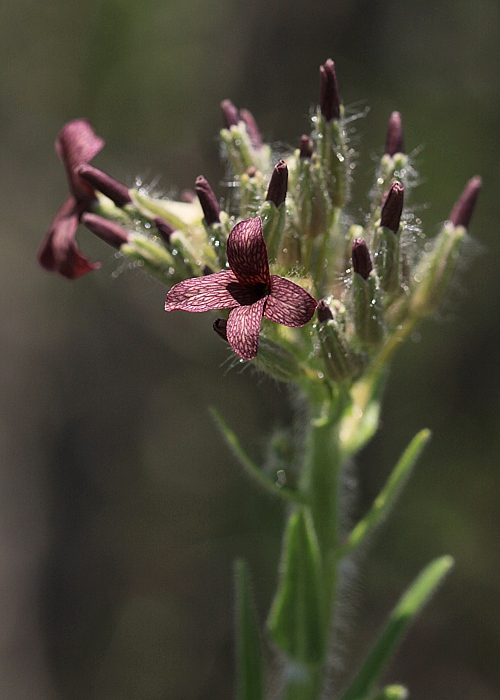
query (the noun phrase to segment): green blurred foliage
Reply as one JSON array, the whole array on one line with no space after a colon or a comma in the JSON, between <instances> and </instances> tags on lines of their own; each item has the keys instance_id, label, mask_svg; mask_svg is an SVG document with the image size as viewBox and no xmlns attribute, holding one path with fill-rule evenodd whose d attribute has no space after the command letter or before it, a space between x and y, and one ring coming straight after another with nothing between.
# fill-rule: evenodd
<instances>
[{"instance_id":1,"label":"green blurred foliage","mask_svg":"<svg viewBox=\"0 0 500 700\"><path fill-rule=\"evenodd\" d=\"M318 93L318 65L330 56L336 60L343 99L353 114L370 106L369 115L356 122L358 161L352 216L359 217L374 169L372 154L381 154L388 113L402 111L408 152L414 150L423 181L411 199L429 234L434 234L469 177L480 173L484 182L463 272L444 309L401 349L392 369L380 432L358 460L361 497L352 514L364 512L408 440L424 426L435 435L406 493L368 558L357 565L346 603L345 668L351 668L402 591L425 562L449 551L458 565L396 657L389 678L409 685L414 698L494 699L500 694L499 469L500 378L498 366L500 287L497 283L500 96L499 84L500 8L496 0L423 2L357 0L286 2L88 0L84 2L5 0L0 8L0 134L2 159L0 405L0 685L4 697L113 700L230 698L233 689L232 560L240 556L250 561L261 619L265 618L275 581L283 512L241 474L210 420L206 407L215 404L257 459L263 455L270 426L288 424L288 392L281 386L230 367L227 350L211 330L209 317L162 313L164 290L143 275L121 269L111 250L81 231L81 248L104 266L73 285L39 270L34 259L40 239L68 190L52 144L65 120L86 116L108 144L95 163L130 185L138 174L167 193L191 186L202 172L224 197L216 136L220 123L220 100L227 97L254 113L265 136L278 147L297 144Z\"/></svg>"}]
</instances>

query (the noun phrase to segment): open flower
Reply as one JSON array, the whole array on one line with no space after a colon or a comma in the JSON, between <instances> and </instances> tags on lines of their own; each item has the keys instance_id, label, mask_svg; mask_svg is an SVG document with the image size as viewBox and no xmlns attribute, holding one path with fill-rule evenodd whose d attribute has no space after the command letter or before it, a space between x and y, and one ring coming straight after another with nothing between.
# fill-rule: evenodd
<instances>
[{"instance_id":1,"label":"open flower","mask_svg":"<svg viewBox=\"0 0 500 700\"><path fill-rule=\"evenodd\" d=\"M90 210L96 197L94 187L77 174L79 167L87 163L104 147L104 141L96 135L91 126L86 120L78 119L65 124L56 141L56 150L66 169L71 192L71 196L65 201L56 214L43 240L38 253L38 260L43 267L50 271L56 272L69 279L76 279L90 271L99 267L99 263L92 263L79 252L76 240L76 231L82 214Z\"/></svg>"},{"instance_id":2,"label":"open flower","mask_svg":"<svg viewBox=\"0 0 500 700\"><path fill-rule=\"evenodd\" d=\"M311 319L317 305L316 300L300 286L280 276L270 275L267 250L262 231L262 220L258 217L238 222L227 239L227 257L230 269L204 277L187 279L177 284L168 292L165 305L165 311L181 310L193 312L202 312L218 309L231 309L227 323L227 340L235 352L244 359L250 360L257 355L260 326L263 317L289 327L301 327Z\"/></svg>"}]
</instances>

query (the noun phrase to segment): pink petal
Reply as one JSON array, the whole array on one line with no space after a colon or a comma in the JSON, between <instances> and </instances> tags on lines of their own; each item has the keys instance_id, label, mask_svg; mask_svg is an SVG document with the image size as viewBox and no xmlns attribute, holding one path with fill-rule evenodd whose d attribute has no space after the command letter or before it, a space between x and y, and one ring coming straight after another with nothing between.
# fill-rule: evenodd
<instances>
[{"instance_id":1,"label":"pink petal","mask_svg":"<svg viewBox=\"0 0 500 700\"><path fill-rule=\"evenodd\" d=\"M244 220L235 225L228 238L227 245L227 256L230 267L242 285L249 286L260 284L269 285L270 279L267 249L262 232L262 223L260 218Z\"/></svg>"},{"instance_id":2,"label":"pink petal","mask_svg":"<svg viewBox=\"0 0 500 700\"><path fill-rule=\"evenodd\" d=\"M239 302L235 296L241 288L236 276L230 271L223 271L210 275L184 280L173 286L167 294L165 305L165 311L182 310L192 312L203 312L214 309L232 308L238 306Z\"/></svg>"},{"instance_id":3,"label":"pink petal","mask_svg":"<svg viewBox=\"0 0 500 700\"><path fill-rule=\"evenodd\" d=\"M306 324L312 317L317 306L317 302L308 292L298 285L280 276L273 275L271 278L270 294L267 300L264 311L264 317L277 323L290 327L300 327Z\"/></svg>"},{"instance_id":4,"label":"pink petal","mask_svg":"<svg viewBox=\"0 0 500 700\"><path fill-rule=\"evenodd\" d=\"M94 188L77 175L76 171L79 166L87 163L101 151L105 144L104 140L97 136L89 122L83 119L76 119L66 124L61 131L56 141L56 151L66 168L72 193L77 200L94 196Z\"/></svg>"},{"instance_id":5,"label":"pink petal","mask_svg":"<svg viewBox=\"0 0 500 700\"><path fill-rule=\"evenodd\" d=\"M99 263L92 263L79 252L76 240L76 232L78 225L78 206L74 198L70 197L61 206L43 240L38 253L38 259L40 264L49 271L56 272L69 279L77 279L89 272L100 267Z\"/></svg>"},{"instance_id":6,"label":"pink petal","mask_svg":"<svg viewBox=\"0 0 500 700\"><path fill-rule=\"evenodd\" d=\"M266 298L263 298L249 306L240 306L234 309L230 312L226 328L227 340L235 352L243 359L250 360L256 356L258 351L258 344L261 322Z\"/></svg>"}]
</instances>

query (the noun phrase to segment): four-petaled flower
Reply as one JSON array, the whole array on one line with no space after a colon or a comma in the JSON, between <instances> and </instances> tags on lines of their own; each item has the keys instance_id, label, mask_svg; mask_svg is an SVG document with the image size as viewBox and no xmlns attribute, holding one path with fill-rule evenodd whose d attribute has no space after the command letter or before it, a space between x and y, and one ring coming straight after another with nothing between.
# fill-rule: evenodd
<instances>
[{"instance_id":1,"label":"four-petaled flower","mask_svg":"<svg viewBox=\"0 0 500 700\"><path fill-rule=\"evenodd\" d=\"M262 220L258 217L238 222L227 239L227 257L230 269L199 278L186 279L175 285L166 296L165 311L182 310L192 312L202 312L218 309L231 309L227 323L227 339L232 348L241 358L249 360L257 356L260 327L263 317L289 327L301 327L311 319L317 306L316 300L300 286L280 276L270 274L267 250L262 231Z\"/></svg>"},{"instance_id":2,"label":"four-petaled flower","mask_svg":"<svg viewBox=\"0 0 500 700\"><path fill-rule=\"evenodd\" d=\"M56 214L43 240L38 253L38 260L44 268L56 272L69 279L76 279L90 271L99 267L99 263L91 263L78 249L75 237L78 225L84 212L91 211L92 205L96 198L94 188L78 174L78 169L81 165L86 164L104 148L104 141L96 135L90 124L86 120L78 119L65 124L56 141L56 150L66 169L71 192L71 196L65 201Z\"/></svg>"}]
</instances>

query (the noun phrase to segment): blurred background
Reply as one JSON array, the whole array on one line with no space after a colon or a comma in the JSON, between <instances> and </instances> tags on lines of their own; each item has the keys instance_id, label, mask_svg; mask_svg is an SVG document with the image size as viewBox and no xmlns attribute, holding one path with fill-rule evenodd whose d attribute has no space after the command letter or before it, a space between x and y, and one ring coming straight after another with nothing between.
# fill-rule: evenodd
<instances>
[{"instance_id":1,"label":"blurred background","mask_svg":"<svg viewBox=\"0 0 500 700\"><path fill-rule=\"evenodd\" d=\"M480 173L484 182L461 275L438 317L426 323L394 360L379 434L357 460L361 495L355 511L362 514L410 438L424 426L435 436L403 498L353 581L344 654L347 669L360 657L398 596L427 561L446 552L456 557L456 568L408 636L388 672L388 680L409 684L414 699L494 700L500 696L500 550L499 393L500 287L498 283L500 140L500 7L497 0L384 1L265 0L85 0L3 0L0 9L0 148L2 168L0 286L0 697L12 700L204 700L233 697L232 561L243 555L251 564L259 613L264 620L274 588L283 511L243 476L213 426L206 407L218 406L256 459L262 458L271 426L286 426L290 416L287 389L251 374L228 369L227 352L204 315L163 313L164 288L138 272L122 271L113 251L81 230L81 250L103 267L73 284L37 268L36 250L58 206L68 194L65 176L52 144L67 120L86 116L107 144L93 163L132 186L136 175L174 195L204 174L223 197L217 135L221 124L220 101L228 97L254 113L266 138L277 146L298 144L318 95L318 68L329 56L335 59L344 103L355 113L370 106L370 114L356 123L359 154L352 216L365 206L377 155L381 156L388 114L395 109L402 111L407 151L415 150L422 183L413 196L428 235L435 234L469 177Z\"/></svg>"}]
</instances>

